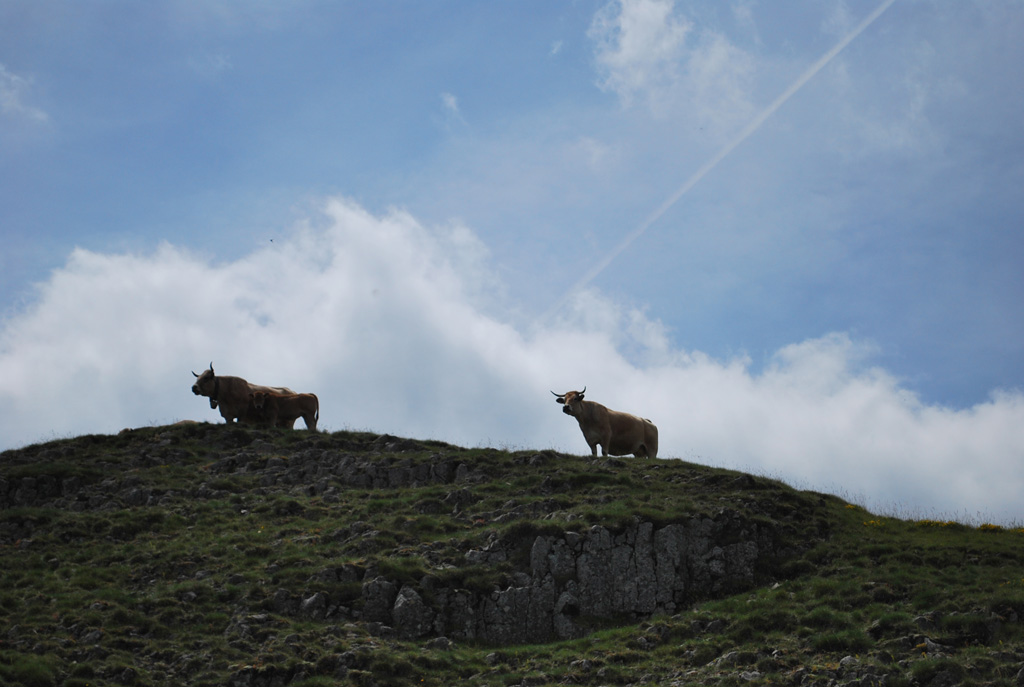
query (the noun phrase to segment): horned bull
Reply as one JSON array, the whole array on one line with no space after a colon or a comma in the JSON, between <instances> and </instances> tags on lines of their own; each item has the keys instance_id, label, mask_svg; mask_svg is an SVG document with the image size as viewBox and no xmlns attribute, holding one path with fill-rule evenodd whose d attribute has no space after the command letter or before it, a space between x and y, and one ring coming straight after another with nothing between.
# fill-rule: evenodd
<instances>
[{"instance_id":1,"label":"horned bull","mask_svg":"<svg viewBox=\"0 0 1024 687\"><path fill-rule=\"evenodd\" d=\"M563 405L563 412L576 418L586 441L590 447L593 456L597 457L597 446L601 446L603 456L617 456L631 454L638 457L656 458L658 447L658 429L651 421L630 414L609 409L603 405L592 401L584 400L585 386L583 391L569 391L563 394L552 392L556 397L556 402Z\"/></svg>"},{"instance_id":2,"label":"horned bull","mask_svg":"<svg viewBox=\"0 0 1024 687\"><path fill-rule=\"evenodd\" d=\"M211 409L218 409L227 423L234 423L236 419L242 421L260 421L260 413L254 413L251 404L251 395L256 392L273 393L295 393L286 387L269 387L252 384L240 377L216 375L211 362L209 369L200 375L193 371L196 381L191 388L194 394L209 397Z\"/></svg>"}]
</instances>

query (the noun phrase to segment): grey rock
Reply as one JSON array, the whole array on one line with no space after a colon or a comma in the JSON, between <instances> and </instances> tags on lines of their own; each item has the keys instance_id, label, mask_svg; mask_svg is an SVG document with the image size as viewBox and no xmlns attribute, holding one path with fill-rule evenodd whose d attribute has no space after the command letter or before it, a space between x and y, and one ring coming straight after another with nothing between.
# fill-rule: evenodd
<instances>
[{"instance_id":1,"label":"grey rock","mask_svg":"<svg viewBox=\"0 0 1024 687\"><path fill-rule=\"evenodd\" d=\"M300 607L300 612L302 616L313 619L323 619L326 615L329 600L326 594L318 592L302 601Z\"/></svg>"},{"instance_id":2,"label":"grey rock","mask_svg":"<svg viewBox=\"0 0 1024 687\"><path fill-rule=\"evenodd\" d=\"M271 598L269 602L269 606L272 611L279 614L284 615L293 613L297 607L297 604L288 591L284 589L278 589Z\"/></svg>"},{"instance_id":3,"label":"grey rock","mask_svg":"<svg viewBox=\"0 0 1024 687\"><path fill-rule=\"evenodd\" d=\"M426 643L426 647L431 650L438 651L446 651L451 649L452 643L447 637L441 636Z\"/></svg>"},{"instance_id":4,"label":"grey rock","mask_svg":"<svg viewBox=\"0 0 1024 687\"><path fill-rule=\"evenodd\" d=\"M435 612L426 606L422 598L412 587L404 586L398 593L391 614L399 637L405 639L417 639L426 635L432 631Z\"/></svg>"},{"instance_id":5,"label":"grey rock","mask_svg":"<svg viewBox=\"0 0 1024 687\"><path fill-rule=\"evenodd\" d=\"M390 625L392 621L391 612L397 596L397 588L393 583L382 577L377 577L364 583L362 587L362 594L364 601L363 613L362 617L365 622L377 622Z\"/></svg>"}]
</instances>

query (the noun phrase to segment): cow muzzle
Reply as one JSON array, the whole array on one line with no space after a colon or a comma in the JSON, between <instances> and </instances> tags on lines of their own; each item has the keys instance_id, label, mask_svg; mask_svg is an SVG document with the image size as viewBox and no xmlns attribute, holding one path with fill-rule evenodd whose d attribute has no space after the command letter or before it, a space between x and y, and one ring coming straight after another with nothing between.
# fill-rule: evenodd
<instances>
[{"instance_id":1,"label":"cow muzzle","mask_svg":"<svg viewBox=\"0 0 1024 687\"><path fill-rule=\"evenodd\" d=\"M562 409L562 413L569 415L573 415L572 411L569 405L564 405Z\"/></svg>"},{"instance_id":2,"label":"cow muzzle","mask_svg":"<svg viewBox=\"0 0 1024 687\"><path fill-rule=\"evenodd\" d=\"M191 388L194 395L200 395L200 391L197 385L193 385Z\"/></svg>"}]
</instances>

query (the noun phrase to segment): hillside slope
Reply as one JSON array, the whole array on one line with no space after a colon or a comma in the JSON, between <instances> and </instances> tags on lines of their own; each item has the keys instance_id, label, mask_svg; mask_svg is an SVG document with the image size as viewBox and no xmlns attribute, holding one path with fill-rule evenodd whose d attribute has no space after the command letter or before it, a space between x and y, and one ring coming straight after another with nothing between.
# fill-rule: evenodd
<instances>
[{"instance_id":1,"label":"hillside slope","mask_svg":"<svg viewBox=\"0 0 1024 687\"><path fill-rule=\"evenodd\" d=\"M477 684L704 684L881 685L1024 684L1024 532L879 518L828 495L797 491L773 480L671 460L599 459L532 451L506 452L356 433L327 434L200 424L143 429L116 436L86 436L0 453L0 683L15 685L448 685L462 679Z\"/></svg>"}]
</instances>

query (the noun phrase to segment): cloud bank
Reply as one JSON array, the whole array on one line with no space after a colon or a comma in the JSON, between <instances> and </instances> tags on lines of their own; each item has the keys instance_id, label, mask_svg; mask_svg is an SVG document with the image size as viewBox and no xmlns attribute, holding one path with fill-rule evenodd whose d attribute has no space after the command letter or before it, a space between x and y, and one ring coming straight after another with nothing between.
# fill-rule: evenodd
<instances>
[{"instance_id":1,"label":"cloud bank","mask_svg":"<svg viewBox=\"0 0 1024 687\"><path fill-rule=\"evenodd\" d=\"M838 331L783 347L759 370L743 355L726 361L674 347L664 326L645 312L620 305L592 288L577 294L557 318L531 329L494 279L488 251L472 230L462 225L426 226L404 211L373 215L349 200L331 198L320 213L281 238L233 262L215 263L166 243L148 255L104 254L77 249L38 291L33 307L6 319L0 329L0 450L52 438L192 419L220 422L219 414L190 392L193 376L212 361L217 372L318 394L322 429L357 429L444 440L462 445L588 451L573 420L563 415L549 393L587 386L590 399L651 418L660 428L660 455L776 476L800 487L839 492L870 507L922 517L942 516L1015 523L1024 521L1024 395L1015 391L995 391L987 402L963 410L924 404L883 369L871 366L873 347Z\"/></svg>"}]
</instances>

